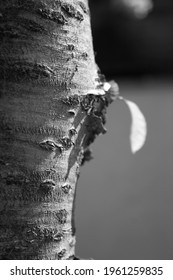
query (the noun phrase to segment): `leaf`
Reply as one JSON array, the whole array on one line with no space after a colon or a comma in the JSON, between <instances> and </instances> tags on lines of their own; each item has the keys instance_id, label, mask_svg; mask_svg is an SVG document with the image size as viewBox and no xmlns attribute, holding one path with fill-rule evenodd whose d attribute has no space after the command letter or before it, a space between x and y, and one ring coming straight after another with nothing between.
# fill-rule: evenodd
<instances>
[{"instance_id":1,"label":"leaf","mask_svg":"<svg viewBox=\"0 0 173 280\"><path fill-rule=\"evenodd\" d=\"M123 99L127 105L130 111L132 119L131 127L130 138L131 149L132 153L134 153L141 149L145 142L147 134L147 124L144 116L137 105L133 102L130 101L123 98Z\"/></svg>"},{"instance_id":2,"label":"leaf","mask_svg":"<svg viewBox=\"0 0 173 280\"><path fill-rule=\"evenodd\" d=\"M105 82L103 86L104 91L106 91L107 92L111 87L110 83L106 82Z\"/></svg>"}]
</instances>

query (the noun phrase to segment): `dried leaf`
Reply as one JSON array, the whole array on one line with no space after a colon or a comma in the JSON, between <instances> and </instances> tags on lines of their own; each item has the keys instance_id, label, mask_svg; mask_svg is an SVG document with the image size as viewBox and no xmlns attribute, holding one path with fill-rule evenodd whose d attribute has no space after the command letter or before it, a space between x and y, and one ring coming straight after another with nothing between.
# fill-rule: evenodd
<instances>
[{"instance_id":1,"label":"dried leaf","mask_svg":"<svg viewBox=\"0 0 173 280\"><path fill-rule=\"evenodd\" d=\"M123 99L127 105L130 111L132 119L131 127L130 138L131 149L132 153L134 153L141 149L145 142L147 133L147 124L144 116L137 105L133 102L130 101L123 98Z\"/></svg>"}]
</instances>

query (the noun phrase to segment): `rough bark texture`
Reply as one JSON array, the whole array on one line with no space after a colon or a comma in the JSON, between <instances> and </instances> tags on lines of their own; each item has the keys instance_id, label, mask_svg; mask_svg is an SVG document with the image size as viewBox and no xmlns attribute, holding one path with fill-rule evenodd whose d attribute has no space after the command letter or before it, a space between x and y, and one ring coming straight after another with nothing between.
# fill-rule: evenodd
<instances>
[{"instance_id":1,"label":"rough bark texture","mask_svg":"<svg viewBox=\"0 0 173 280\"><path fill-rule=\"evenodd\" d=\"M98 75L94 59L88 5L86 0L79 1L75 0L1 0L0 5L0 36L1 40L0 51L0 189L0 259L75 259L75 229L73 220L75 189L81 163L89 158L88 146L94 139L97 134L105 131L103 127L105 108L111 100L107 95L100 95L99 91L103 87L103 82Z\"/></svg>"}]
</instances>

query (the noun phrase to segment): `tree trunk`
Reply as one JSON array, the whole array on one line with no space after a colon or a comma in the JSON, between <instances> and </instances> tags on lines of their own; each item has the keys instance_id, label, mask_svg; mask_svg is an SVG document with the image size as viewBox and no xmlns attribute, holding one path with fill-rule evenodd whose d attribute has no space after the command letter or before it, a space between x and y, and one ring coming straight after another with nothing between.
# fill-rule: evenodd
<instances>
[{"instance_id":1,"label":"tree trunk","mask_svg":"<svg viewBox=\"0 0 173 280\"><path fill-rule=\"evenodd\" d=\"M94 58L88 5L86 0L75 1L65 0L2 0L0 4L0 34L1 38L0 57L0 168L0 259L75 259L75 229L73 219L75 190L81 164L89 154L87 148L94 139L95 135L105 131L103 126L105 119L105 108L111 100L107 94L103 94L103 81L98 74Z\"/></svg>"}]
</instances>

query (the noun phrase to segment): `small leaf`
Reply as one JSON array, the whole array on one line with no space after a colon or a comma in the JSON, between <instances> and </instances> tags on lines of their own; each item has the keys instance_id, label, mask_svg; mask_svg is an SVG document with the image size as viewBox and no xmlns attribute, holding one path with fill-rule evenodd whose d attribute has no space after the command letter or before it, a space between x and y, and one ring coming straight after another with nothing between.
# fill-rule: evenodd
<instances>
[{"instance_id":1,"label":"small leaf","mask_svg":"<svg viewBox=\"0 0 173 280\"><path fill-rule=\"evenodd\" d=\"M104 91L108 92L107 91L111 88L111 85L107 82L105 82L103 86Z\"/></svg>"},{"instance_id":2,"label":"small leaf","mask_svg":"<svg viewBox=\"0 0 173 280\"><path fill-rule=\"evenodd\" d=\"M130 101L123 98L123 99L127 105L130 111L132 119L131 127L130 138L131 149L132 153L134 153L141 149L145 142L147 133L147 124L144 116L137 105L133 102Z\"/></svg>"}]
</instances>

